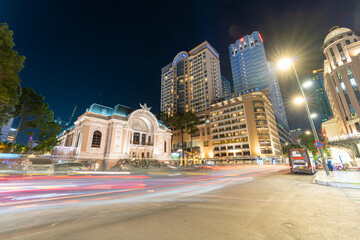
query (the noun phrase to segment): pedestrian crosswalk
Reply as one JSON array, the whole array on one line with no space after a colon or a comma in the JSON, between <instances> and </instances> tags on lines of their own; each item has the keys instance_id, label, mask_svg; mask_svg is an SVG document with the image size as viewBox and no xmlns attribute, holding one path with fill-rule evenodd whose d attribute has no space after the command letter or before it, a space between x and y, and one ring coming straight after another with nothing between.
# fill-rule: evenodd
<instances>
[{"instance_id":1,"label":"pedestrian crosswalk","mask_svg":"<svg viewBox=\"0 0 360 240\"><path fill-rule=\"evenodd\" d=\"M344 190L347 196L356 204L357 204L359 209L360 209L360 190L358 189L345 189L344 187Z\"/></svg>"}]
</instances>

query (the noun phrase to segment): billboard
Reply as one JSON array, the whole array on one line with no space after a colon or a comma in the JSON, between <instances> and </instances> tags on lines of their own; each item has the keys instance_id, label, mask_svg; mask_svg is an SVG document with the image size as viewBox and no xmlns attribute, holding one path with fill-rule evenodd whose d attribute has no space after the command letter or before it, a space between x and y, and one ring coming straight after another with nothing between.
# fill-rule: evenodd
<instances>
[{"instance_id":1,"label":"billboard","mask_svg":"<svg viewBox=\"0 0 360 240\"><path fill-rule=\"evenodd\" d=\"M55 146L52 152L52 155L55 155L63 157L74 157L76 152L76 147L57 146Z\"/></svg>"}]
</instances>

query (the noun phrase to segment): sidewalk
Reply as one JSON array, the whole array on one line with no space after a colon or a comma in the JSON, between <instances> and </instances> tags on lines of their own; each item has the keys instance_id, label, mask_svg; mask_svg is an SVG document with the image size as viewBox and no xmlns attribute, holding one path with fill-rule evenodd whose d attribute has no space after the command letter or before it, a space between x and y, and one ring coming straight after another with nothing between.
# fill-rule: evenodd
<instances>
[{"instance_id":1,"label":"sidewalk","mask_svg":"<svg viewBox=\"0 0 360 240\"><path fill-rule=\"evenodd\" d=\"M317 184L331 186L336 187L353 188L360 189L360 172L356 171L338 171L330 172L330 176L327 176L325 171L318 171L315 178L315 181Z\"/></svg>"}]
</instances>

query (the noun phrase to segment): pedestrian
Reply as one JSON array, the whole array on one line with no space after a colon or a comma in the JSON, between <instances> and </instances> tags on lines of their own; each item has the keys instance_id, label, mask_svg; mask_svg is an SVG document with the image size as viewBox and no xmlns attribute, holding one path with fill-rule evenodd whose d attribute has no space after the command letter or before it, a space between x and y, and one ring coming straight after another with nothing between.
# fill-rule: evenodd
<instances>
[{"instance_id":1,"label":"pedestrian","mask_svg":"<svg viewBox=\"0 0 360 240\"><path fill-rule=\"evenodd\" d=\"M333 167L332 162L330 159L328 162L328 167L329 171L333 171Z\"/></svg>"}]
</instances>

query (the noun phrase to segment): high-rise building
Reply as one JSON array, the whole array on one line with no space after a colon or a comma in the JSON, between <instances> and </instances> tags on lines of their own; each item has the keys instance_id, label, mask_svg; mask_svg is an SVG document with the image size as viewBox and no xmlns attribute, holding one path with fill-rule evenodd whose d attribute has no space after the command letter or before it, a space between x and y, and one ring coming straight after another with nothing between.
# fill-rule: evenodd
<instances>
[{"instance_id":1,"label":"high-rise building","mask_svg":"<svg viewBox=\"0 0 360 240\"><path fill-rule=\"evenodd\" d=\"M231 94L231 87L230 83L226 78L225 76L221 76L222 84L223 96L227 96L227 95Z\"/></svg>"},{"instance_id":2,"label":"high-rise building","mask_svg":"<svg viewBox=\"0 0 360 240\"><path fill-rule=\"evenodd\" d=\"M322 122L324 122L328 120L333 116L328 99L326 93L324 89L324 73L323 69L319 69L317 70L313 70L311 77L315 84L315 91L317 103L319 107L321 114L321 118Z\"/></svg>"},{"instance_id":3,"label":"high-rise building","mask_svg":"<svg viewBox=\"0 0 360 240\"><path fill-rule=\"evenodd\" d=\"M276 69L273 63L267 61L262 37L259 32L255 31L250 35L246 35L229 46L230 59L232 71L234 88L234 92L243 91L249 88L257 88L261 90L265 89L269 89L269 97L272 103L279 131L280 138L283 145L286 142L291 143L289 132L289 129L285 109L276 73Z\"/></svg>"},{"instance_id":4,"label":"high-rise building","mask_svg":"<svg viewBox=\"0 0 360 240\"><path fill-rule=\"evenodd\" d=\"M1 127L0 132L0 137L1 141L7 141L8 136L11 132L11 128L13 124L14 120L13 118L10 118L8 122Z\"/></svg>"},{"instance_id":5,"label":"high-rise building","mask_svg":"<svg viewBox=\"0 0 360 240\"><path fill-rule=\"evenodd\" d=\"M171 63L162 68L161 79L161 111L169 115L172 115L177 112L182 112L191 111L195 113L209 109L212 101L219 98L223 95L221 80L219 53L206 41L189 51L190 52L183 51L177 54Z\"/></svg>"},{"instance_id":6,"label":"high-rise building","mask_svg":"<svg viewBox=\"0 0 360 240\"><path fill-rule=\"evenodd\" d=\"M348 28L333 27L325 38L323 46L320 48L327 58L324 61L324 85L333 114L340 134L350 134L360 132L359 115L360 117L360 93L359 89L360 83L360 37L355 34L355 32Z\"/></svg>"},{"instance_id":7,"label":"high-rise building","mask_svg":"<svg viewBox=\"0 0 360 240\"><path fill-rule=\"evenodd\" d=\"M182 137L179 135L174 134L172 140L172 149L174 152L183 149L187 155L192 150L194 156L199 155L192 160L185 155L182 164L189 164L189 159L199 163L227 160L231 162L240 161L254 161L260 157L268 159L274 158L279 160L281 155L281 147L272 104L267 96L268 89L260 91L256 88L232 94L216 100L211 105L210 109L200 113L204 116L203 121L198 127L199 133L191 136L187 133ZM180 146L184 141L184 147Z\"/></svg>"}]
</instances>

